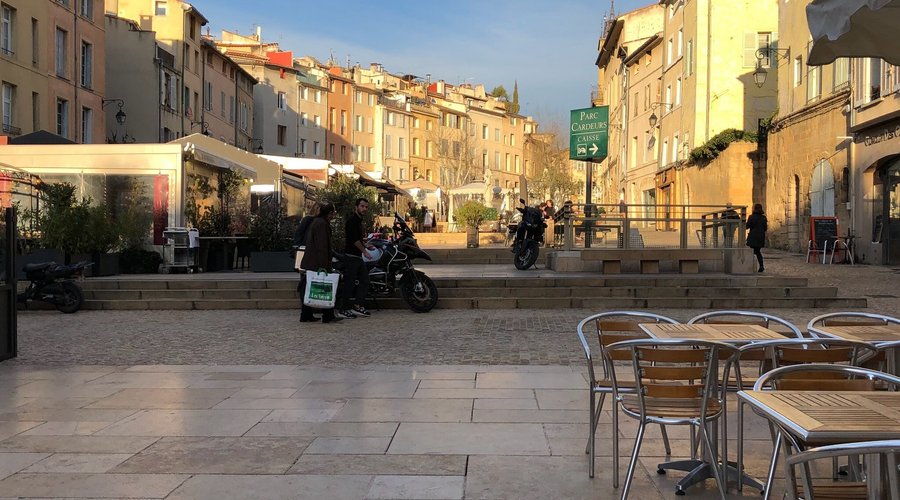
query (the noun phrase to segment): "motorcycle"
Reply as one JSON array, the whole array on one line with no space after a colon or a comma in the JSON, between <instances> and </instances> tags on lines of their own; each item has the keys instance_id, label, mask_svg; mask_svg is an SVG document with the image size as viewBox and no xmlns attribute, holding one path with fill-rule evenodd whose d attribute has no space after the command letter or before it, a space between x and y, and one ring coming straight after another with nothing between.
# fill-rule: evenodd
<instances>
[{"instance_id":1,"label":"motorcycle","mask_svg":"<svg viewBox=\"0 0 900 500\"><path fill-rule=\"evenodd\" d=\"M547 226L543 219L543 215L540 210L534 207L526 206L524 198L519 200L523 207L517 207L517 209L522 215L522 219L517 226L512 251L514 254L514 263L516 268L520 270L526 270L535 265L539 255L539 246L544 240L544 230Z\"/></svg>"},{"instance_id":2,"label":"motorcycle","mask_svg":"<svg viewBox=\"0 0 900 500\"><path fill-rule=\"evenodd\" d=\"M412 263L413 259L420 258L431 261L431 257L418 246L413 232L399 214L395 213L393 227L394 237L388 238L386 234L374 234L366 242L374 248L369 250L370 258L364 259L369 277L368 296L372 298L385 297L393 297L398 290L405 303L415 312L428 312L435 307L438 299L438 291L434 281L423 272L415 269ZM338 269L342 258L338 258Z\"/></svg>"},{"instance_id":3,"label":"motorcycle","mask_svg":"<svg viewBox=\"0 0 900 500\"><path fill-rule=\"evenodd\" d=\"M85 269L93 265L93 262L80 262L70 265L59 265L54 262L43 262L45 263L26 264L23 269L26 273L26 277L30 282L23 292L17 294L18 302L26 304L31 301L42 301L55 306L58 311L69 314L77 312L83 303L83 294L81 288L74 280L82 279Z\"/></svg>"}]
</instances>

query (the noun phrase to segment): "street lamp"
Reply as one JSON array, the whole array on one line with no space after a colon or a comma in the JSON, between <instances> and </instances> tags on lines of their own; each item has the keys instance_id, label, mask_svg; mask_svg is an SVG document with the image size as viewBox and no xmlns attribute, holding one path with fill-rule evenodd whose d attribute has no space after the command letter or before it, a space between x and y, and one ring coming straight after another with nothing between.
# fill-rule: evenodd
<instances>
[{"instance_id":1,"label":"street lamp","mask_svg":"<svg viewBox=\"0 0 900 500\"><path fill-rule=\"evenodd\" d=\"M757 62L755 71L752 73L754 82L759 89L765 84L768 72L765 67L770 65L773 57L776 59L776 67L777 65L777 59L782 59L787 60L790 55L790 48L781 49L770 47L765 47L757 50L756 54ZM763 64L763 60L766 60L765 66Z\"/></svg>"},{"instance_id":2,"label":"street lamp","mask_svg":"<svg viewBox=\"0 0 900 500\"><path fill-rule=\"evenodd\" d=\"M208 129L209 125L208 123L204 121L199 121L201 122L191 122L191 131L198 124L201 128L201 133L208 136L210 135Z\"/></svg>"},{"instance_id":3,"label":"street lamp","mask_svg":"<svg viewBox=\"0 0 900 500\"><path fill-rule=\"evenodd\" d=\"M122 109L124 105L124 100L119 98L114 98L110 99L101 99L101 109L105 109L106 105L110 103L116 103L118 106L118 110L115 116L116 120L119 125L124 125L127 117L126 113Z\"/></svg>"},{"instance_id":4,"label":"street lamp","mask_svg":"<svg viewBox=\"0 0 900 500\"><path fill-rule=\"evenodd\" d=\"M263 139L251 139L250 144L250 149L257 154L261 154L264 152L263 143ZM254 144L256 144L256 147L254 147Z\"/></svg>"},{"instance_id":5,"label":"street lamp","mask_svg":"<svg viewBox=\"0 0 900 500\"><path fill-rule=\"evenodd\" d=\"M671 109L672 105L671 103L657 102L653 102L655 103L651 103L651 109L652 113L648 120L649 124L651 128L655 128L658 122L658 118L654 110L662 106L666 106L666 109Z\"/></svg>"}]
</instances>

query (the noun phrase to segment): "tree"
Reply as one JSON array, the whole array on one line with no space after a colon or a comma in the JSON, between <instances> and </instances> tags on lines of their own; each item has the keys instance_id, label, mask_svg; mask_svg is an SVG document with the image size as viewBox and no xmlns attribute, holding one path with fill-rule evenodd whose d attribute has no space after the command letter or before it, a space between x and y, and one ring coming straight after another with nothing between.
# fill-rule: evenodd
<instances>
[{"instance_id":1,"label":"tree","mask_svg":"<svg viewBox=\"0 0 900 500\"><path fill-rule=\"evenodd\" d=\"M484 175L482 160L479 156L482 149L481 144L476 135L473 124L459 128L448 127L442 125L437 127L430 133L430 138L436 146L436 153L440 175L440 185L447 189L451 189L468 183Z\"/></svg>"},{"instance_id":2,"label":"tree","mask_svg":"<svg viewBox=\"0 0 900 500\"><path fill-rule=\"evenodd\" d=\"M519 94L518 90L517 81L515 81L514 86L512 101L509 106L509 112L512 113L518 114L520 110L519 99Z\"/></svg>"},{"instance_id":3,"label":"tree","mask_svg":"<svg viewBox=\"0 0 900 500\"><path fill-rule=\"evenodd\" d=\"M365 227L374 227L375 215L382 213L382 205L375 188L363 186L358 180L346 175L338 174L329 178L327 186L317 191L319 202L323 204L330 203L335 205L337 214L332 223L332 242L335 250L343 250L345 237L344 232L346 219L355 209L356 199L363 198L369 200L369 210L364 220Z\"/></svg>"},{"instance_id":4,"label":"tree","mask_svg":"<svg viewBox=\"0 0 900 500\"><path fill-rule=\"evenodd\" d=\"M509 100L509 96L504 86L501 85L494 88L490 93L491 96L502 99L507 101Z\"/></svg>"},{"instance_id":5,"label":"tree","mask_svg":"<svg viewBox=\"0 0 900 500\"><path fill-rule=\"evenodd\" d=\"M552 199L558 202L576 195L581 187L580 183L573 178L567 150L562 147L558 133L552 130L544 133L533 135L529 140L530 155L532 160L533 170L530 174L529 183L529 191L541 200Z\"/></svg>"}]
</instances>

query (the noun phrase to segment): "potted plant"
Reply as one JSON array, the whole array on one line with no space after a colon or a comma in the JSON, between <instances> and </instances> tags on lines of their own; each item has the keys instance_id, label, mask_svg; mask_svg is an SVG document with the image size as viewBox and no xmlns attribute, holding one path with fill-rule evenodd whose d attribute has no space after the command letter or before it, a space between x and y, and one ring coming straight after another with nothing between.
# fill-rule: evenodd
<instances>
[{"instance_id":1,"label":"potted plant","mask_svg":"<svg viewBox=\"0 0 900 500\"><path fill-rule=\"evenodd\" d=\"M478 237L478 227L487 219L488 213L488 208L478 201L471 200L463 204L456 212L456 218L458 222L466 226L467 234L467 248L476 248L479 246Z\"/></svg>"},{"instance_id":2,"label":"potted plant","mask_svg":"<svg viewBox=\"0 0 900 500\"><path fill-rule=\"evenodd\" d=\"M162 256L156 251L146 249L153 223L152 202L136 186L125 208L116 215L116 224L119 228L120 244L119 262L120 272L127 274L150 274L157 273L163 261Z\"/></svg>"},{"instance_id":3,"label":"potted plant","mask_svg":"<svg viewBox=\"0 0 900 500\"><path fill-rule=\"evenodd\" d=\"M250 237L255 243L256 251L250 251L250 272L292 272L294 262L290 257L291 244L295 227L294 222L286 216L285 206L273 202L260 207L256 214L252 215L250 219Z\"/></svg>"}]
</instances>

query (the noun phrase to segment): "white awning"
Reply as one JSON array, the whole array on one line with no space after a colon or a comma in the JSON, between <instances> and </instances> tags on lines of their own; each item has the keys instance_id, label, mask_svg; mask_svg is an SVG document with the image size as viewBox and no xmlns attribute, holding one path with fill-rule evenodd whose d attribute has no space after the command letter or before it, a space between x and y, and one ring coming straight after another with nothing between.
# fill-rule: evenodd
<instances>
[{"instance_id":1,"label":"white awning","mask_svg":"<svg viewBox=\"0 0 900 500\"><path fill-rule=\"evenodd\" d=\"M244 165L238 163L206 150L193 143L187 143L185 146L185 152L191 155L197 161L221 168L231 170L242 175L244 177L256 180L257 176L257 172L254 168Z\"/></svg>"},{"instance_id":2,"label":"white awning","mask_svg":"<svg viewBox=\"0 0 900 500\"><path fill-rule=\"evenodd\" d=\"M866 57L881 58L894 65L900 65L900 45L897 41L897 31L900 26L900 0L813 0L806 8L807 18L813 43L808 59L809 65L821 65L828 64L841 57Z\"/></svg>"}]
</instances>

